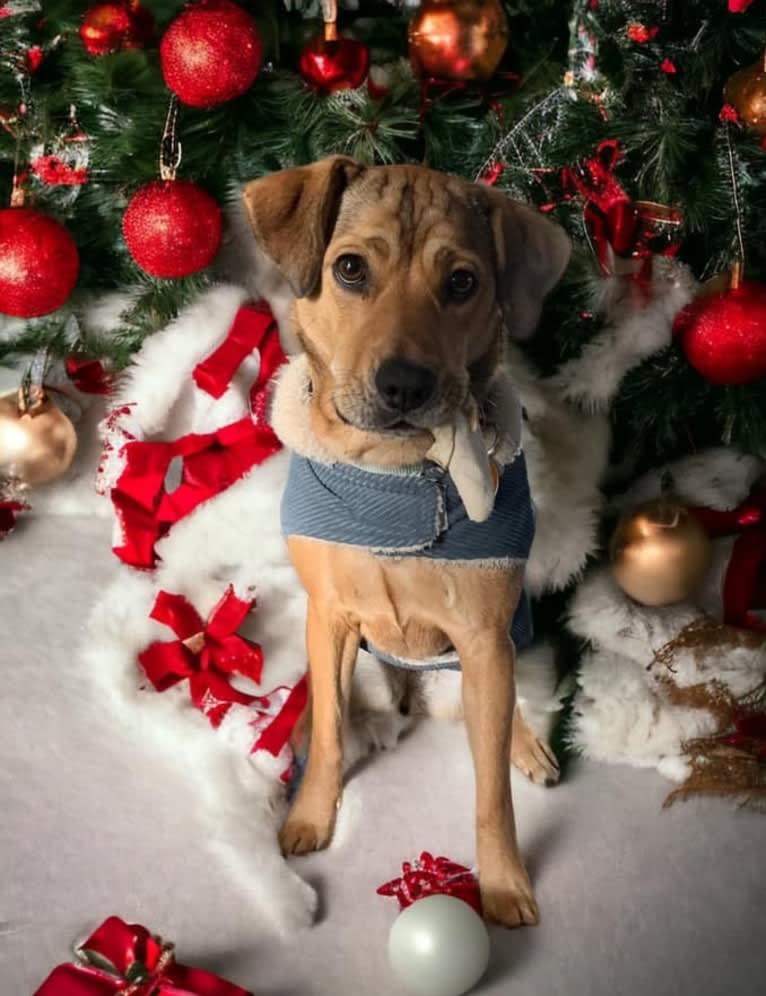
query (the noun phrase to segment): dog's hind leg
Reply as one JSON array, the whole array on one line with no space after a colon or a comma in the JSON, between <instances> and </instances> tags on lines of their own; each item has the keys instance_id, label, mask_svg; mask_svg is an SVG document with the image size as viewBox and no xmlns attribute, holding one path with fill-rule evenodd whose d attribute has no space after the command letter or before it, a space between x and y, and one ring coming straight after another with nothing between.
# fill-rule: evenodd
<instances>
[{"instance_id":1,"label":"dog's hind leg","mask_svg":"<svg viewBox=\"0 0 766 996\"><path fill-rule=\"evenodd\" d=\"M550 786L558 783L560 775L560 767L551 747L527 724L517 702L514 709L512 723L512 733L510 757L512 764L536 784Z\"/></svg>"},{"instance_id":2,"label":"dog's hind leg","mask_svg":"<svg viewBox=\"0 0 766 996\"><path fill-rule=\"evenodd\" d=\"M359 646L359 634L340 618L334 618L314 599L309 599L307 620L307 641L311 686L311 729L307 764L304 777L280 835L280 844L285 853L301 854L325 848L331 840L342 792L343 770L343 737L354 669Z\"/></svg>"}]
</instances>

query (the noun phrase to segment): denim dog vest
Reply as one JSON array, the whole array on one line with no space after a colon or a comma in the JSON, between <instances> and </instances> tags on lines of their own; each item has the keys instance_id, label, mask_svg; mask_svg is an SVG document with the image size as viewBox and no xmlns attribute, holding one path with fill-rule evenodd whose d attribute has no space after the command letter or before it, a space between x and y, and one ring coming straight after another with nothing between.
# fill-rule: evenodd
<instances>
[{"instance_id":1,"label":"denim dog vest","mask_svg":"<svg viewBox=\"0 0 766 996\"><path fill-rule=\"evenodd\" d=\"M480 523L470 520L448 472L433 464L425 464L420 470L397 472L374 471L347 464L324 464L293 453L281 508L282 531L286 537L298 536L365 548L379 556L423 557L438 561L491 562L498 565L527 562L534 534L534 511L529 490L524 455L520 452L501 474L493 510L488 519ZM421 661L397 659L371 646L368 651L389 664L418 669L439 668L460 669L455 651ZM522 595L513 620L511 634L517 650L528 646L532 637L530 609L526 593Z\"/></svg>"}]
</instances>

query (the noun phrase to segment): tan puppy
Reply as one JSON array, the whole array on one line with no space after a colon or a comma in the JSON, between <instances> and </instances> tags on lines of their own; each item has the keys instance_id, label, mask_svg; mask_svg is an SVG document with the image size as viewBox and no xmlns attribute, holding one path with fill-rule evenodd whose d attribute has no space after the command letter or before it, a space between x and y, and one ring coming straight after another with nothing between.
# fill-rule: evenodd
<instances>
[{"instance_id":1,"label":"tan puppy","mask_svg":"<svg viewBox=\"0 0 766 996\"><path fill-rule=\"evenodd\" d=\"M286 444L317 460L379 469L409 467L425 460L451 427L452 452L473 453L483 433L496 454L514 441L504 435L502 391L498 391L505 334L523 338L534 330L543 298L561 276L570 252L564 232L532 210L509 200L500 192L416 166L363 167L341 156L286 171L249 183L244 200L259 246L276 264L295 295L290 320L304 354L279 384L274 425ZM307 639L312 691L312 733L305 777L280 837L286 853L304 853L329 844L342 792L342 736L355 661L362 639L396 657L420 660L455 647L463 672L463 704L476 773L477 858L484 909L489 917L509 926L538 922L537 906L517 847L508 767L513 729L513 759L539 782L557 778L555 760L514 709L514 647L508 633L522 587L523 566L377 556L371 549L292 536L289 552L309 596ZM449 468L462 497L485 480L486 453L480 445L476 475ZM469 440L460 452L459 433Z\"/></svg>"}]
</instances>

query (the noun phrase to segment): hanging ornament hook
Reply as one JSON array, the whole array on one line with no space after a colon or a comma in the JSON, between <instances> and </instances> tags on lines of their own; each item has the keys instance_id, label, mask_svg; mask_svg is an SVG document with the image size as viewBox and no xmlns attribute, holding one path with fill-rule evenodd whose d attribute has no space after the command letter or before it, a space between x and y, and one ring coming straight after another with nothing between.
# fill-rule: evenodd
<instances>
[{"instance_id":1,"label":"hanging ornament hook","mask_svg":"<svg viewBox=\"0 0 766 996\"><path fill-rule=\"evenodd\" d=\"M325 41L333 41L338 39L337 22L337 0L321 0L321 4L324 24L324 37Z\"/></svg>"},{"instance_id":2,"label":"hanging ornament hook","mask_svg":"<svg viewBox=\"0 0 766 996\"><path fill-rule=\"evenodd\" d=\"M162 137L160 147L159 170L162 181L174 181L182 158L182 146L177 137L178 99L174 94L170 100Z\"/></svg>"}]
</instances>

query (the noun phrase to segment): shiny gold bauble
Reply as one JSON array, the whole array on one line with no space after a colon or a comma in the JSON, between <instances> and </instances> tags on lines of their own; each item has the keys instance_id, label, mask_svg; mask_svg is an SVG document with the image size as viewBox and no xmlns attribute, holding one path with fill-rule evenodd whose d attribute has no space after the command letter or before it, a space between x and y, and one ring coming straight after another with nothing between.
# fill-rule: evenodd
<instances>
[{"instance_id":1,"label":"shiny gold bauble","mask_svg":"<svg viewBox=\"0 0 766 996\"><path fill-rule=\"evenodd\" d=\"M501 0L423 0L422 6L409 25L408 33L410 60L417 76L457 80L487 80L494 74L507 47L509 31L507 17Z\"/></svg>"},{"instance_id":2,"label":"shiny gold bauble","mask_svg":"<svg viewBox=\"0 0 766 996\"><path fill-rule=\"evenodd\" d=\"M759 135L766 136L766 54L763 59L751 66L741 70L729 79L724 89L724 99L736 109L741 120Z\"/></svg>"},{"instance_id":3,"label":"shiny gold bauble","mask_svg":"<svg viewBox=\"0 0 766 996\"><path fill-rule=\"evenodd\" d=\"M29 485L43 484L63 474L69 467L76 451L77 441L76 431L70 419L47 396L28 411L21 406L17 394L0 397L0 475L17 479Z\"/></svg>"},{"instance_id":4,"label":"shiny gold bauble","mask_svg":"<svg viewBox=\"0 0 766 996\"><path fill-rule=\"evenodd\" d=\"M694 515L677 503L664 499L658 499L639 506L619 522L612 539L611 548L611 565L614 578L625 593L636 601L646 606L667 606L687 598L700 584L711 563L711 546L708 536Z\"/></svg>"}]
</instances>

